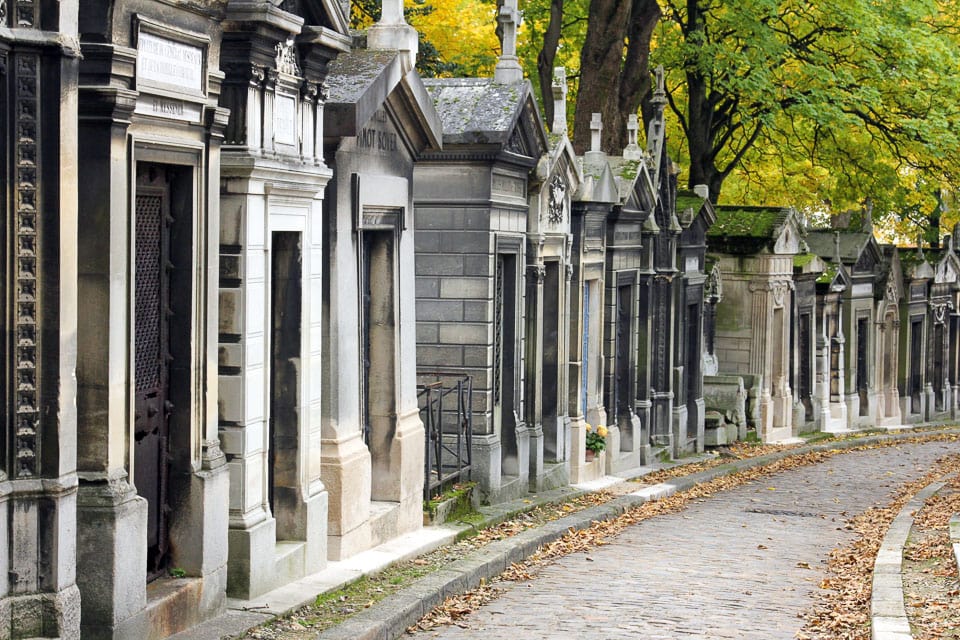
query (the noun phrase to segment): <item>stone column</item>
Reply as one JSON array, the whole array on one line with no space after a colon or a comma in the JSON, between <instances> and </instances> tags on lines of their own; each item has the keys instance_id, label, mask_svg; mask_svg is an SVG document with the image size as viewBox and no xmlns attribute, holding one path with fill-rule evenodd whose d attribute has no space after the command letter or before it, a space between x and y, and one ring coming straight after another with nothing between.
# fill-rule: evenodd
<instances>
[{"instance_id":1,"label":"stone column","mask_svg":"<svg viewBox=\"0 0 960 640\"><path fill-rule=\"evenodd\" d=\"M773 367L773 359L769 340L772 317L770 296L771 284L768 280L750 282L749 289L751 293L751 323L752 336L750 352L750 372L758 378L760 389L758 400L759 406L759 422L756 426L758 436L764 443L770 440L774 423L771 387L776 382ZM774 340L778 337L774 334Z\"/></svg>"},{"instance_id":2,"label":"stone column","mask_svg":"<svg viewBox=\"0 0 960 640\"><path fill-rule=\"evenodd\" d=\"M0 125L11 136L0 136L4 177L0 185L6 231L0 251L0 292L5 314L0 318L2 377L3 440L0 444L0 638L54 637L72 640L79 638L80 597L76 583L76 502L77 498L75 386L77 297L76 246L77 225L77 77L79 52L76 48L77 1L69 0L51 5L20 3L13 6L15 28L0 33ZM45 29L60 29L62 33L41 30L41 11Z\"/></svg>"},{"instance_id":3,"label":"stone column","mask_svg":"<svg viewBox=\"0 0 960 640\"><path fill-rule=\"evenodd\" d=\"M80 476L78 503L78 583L83 601L81 622L85 633L107 635L145 608L147 502L138 496L127 473L126 446L129 426L127 385L133 374L129 366L129 335L126 328L131 322L128 277L132 240L126 216L112 215L116 211L126 212L132 199L127 134L137 94L121 87L131 84L137 51L116 45L84 43L82 69L94 76L120 68L131 74L108 85L85 85L82 74L79 92L79 145L84 151L84 162L79 165L79 198L82 223L79 228L78 425L78 468Z\"/></svg>"}]
</instances>

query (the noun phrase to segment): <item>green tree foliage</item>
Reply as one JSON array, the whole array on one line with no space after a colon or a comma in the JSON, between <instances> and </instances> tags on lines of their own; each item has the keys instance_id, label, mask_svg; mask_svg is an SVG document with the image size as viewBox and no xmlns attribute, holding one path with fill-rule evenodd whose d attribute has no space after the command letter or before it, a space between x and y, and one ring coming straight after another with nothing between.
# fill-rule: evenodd
<instances>
[{"instance_id":1,"label":"green tree foliage","mask_svg":"<svg viewBox=\"0 0 960 640\"><path fill-rule=\"evenodd\" d=\"M847 208L871 196L879 213L933 210L932 195L951 183L960 162L960 147L953 123L960 117L957 32L958 16L954 2L936 3L919 0L885 4L866 0L838 0L828 3L713 0L662 0L665 9L652 56L670 70L671 106L680 123L690 184L707 183L716 197L730 177L738 197L759 204L775 193L801 205Z\"/></svg>"},{"instance_id":2,"label":"green tree foliage","mask_svg":"<svg viewBox=\"0 0 960 640\"><path fill-rule=\"evenodd\" d=\"M916 237L916 228L929 228L935 218L949 226L958 216L951 197L938 205L938 194L954 194L960 160L960 36L960 0L833 0L824 4L793 0L520 0L525 19L520 32L519 55L543 102L548 124L552 122L550 88L553 66L564 65L568 69L569 100L577 105L573 138L585 137L591 111L605 113L604 150L617 154L623 146L623 122L649 92L648 63L665 65L671 110L671 148L690 185L708 184L714 199L751 204L790 204L822 212L859 208L869 196L877 220L888 222L897 237ZM478 47L471 40L475 32L494 33L497 0L408 0L417 29L438 21L440 34L456 33L456 37L431 36L440 50L430 74L489 75L499 49L495 37ZM449 9L459 16L461 30L449 27Z\"/></svg>"},{"instance_id":3,"label":"green tree foliage","mask_svg":"<svg viewBox=\"0 0 960 640\"><path fill-rule=\"evenodd\" d=\"M418 30L419 46L417 65L418 72L425 77L439 77L472 76L492 73L498 51L495 46L496 38L493 32L495 9L495 0L406 0L404 10L405 19ZM364 30L380 18L381 0L353 0L351 8L351 27ZM489 33L484 33L484 27L489 27Z\"/></svg>"}]
</instances>

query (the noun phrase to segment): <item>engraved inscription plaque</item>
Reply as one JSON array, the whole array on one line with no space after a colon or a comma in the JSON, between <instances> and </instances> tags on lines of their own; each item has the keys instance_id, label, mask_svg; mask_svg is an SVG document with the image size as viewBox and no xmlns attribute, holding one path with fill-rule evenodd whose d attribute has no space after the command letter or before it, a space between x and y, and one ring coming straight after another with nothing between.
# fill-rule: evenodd
<instances>
[{"instance_id":1,"label":"engraved inscription plaque","mask_svg":"<svg viewBox=\"0 0 960 640\"><path fill-rule=\"evenodd\" d=\"M202 48L141 31L137 43L137 74L138 88L144 89L143 85L155 87L182 94L199 95L204 94L203 76L204 52Z\"/></svg>"},{"instance_id":2,"label":"engraved inscription plaque","mask_svg":"<svg viewBox=\"0 0 960 640\"><path fill-rule=\"evenodd\" d=\"M295 145L297 138L296 134L297 130L296 123L296 101L293 97L277 94L275 99L274 108L274 139L276 143L288 145Z\"/></svg>"}]
</instances>

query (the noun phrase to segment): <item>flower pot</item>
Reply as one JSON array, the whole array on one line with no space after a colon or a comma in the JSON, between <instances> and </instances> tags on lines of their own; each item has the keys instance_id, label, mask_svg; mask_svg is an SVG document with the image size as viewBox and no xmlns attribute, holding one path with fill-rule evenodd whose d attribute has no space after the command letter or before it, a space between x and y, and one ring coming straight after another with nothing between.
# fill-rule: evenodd
<instances>
[{"instance_id":1,"label":"flower pot","mask_svg":"<svg viewBox=\"0 0 960 640\"><path fill-rule=\"evenodd\" d=\"M596 455L594 451L590 449L587 449L585 453L585 459L587 463L591 462L595 459Z\"/></svg>"}]
</instances>

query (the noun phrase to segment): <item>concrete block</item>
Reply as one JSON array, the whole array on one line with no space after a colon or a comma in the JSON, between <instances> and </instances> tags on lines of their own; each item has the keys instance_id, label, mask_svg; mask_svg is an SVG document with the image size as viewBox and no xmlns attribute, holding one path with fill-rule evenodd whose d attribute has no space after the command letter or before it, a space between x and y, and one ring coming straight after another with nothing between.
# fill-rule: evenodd
<instances>
[{"instance_id":1,"label":"concrete block","mask_svg":"<svg viewBox=\"0 0 960 640\"><path fill-rule=\"evenodd\" d=\"M464 298L481 299L490 298L492 294L492 280L489 278L478 278L460 277L458 278L446 278L441 280L439 284L439 297L444 298Z\"/></svg>"},{"instance_id":2,"label":"concrete block","mask_svg":"<svg viewBox=\"0 0 960 640\"><path fill-rule=\"evenodd\" d=\"M416 259L416 275L421 276L437 275L440 276L459 276L464 275L465 271L464 260L462 256L457 254L417 254Z\"/></svg>"},{"instance_id":3,"label":"concrete block","mask_svg":"<svg viewBox=\"0 0 960 640\"><path fill-rule=\"evenodd\" d=\"M438 298L440 294L440 280L435 277L417 277L415 283L416 297L419 303L420 299Z\"/></svg>"},{"instance_id":4,"label":"concrete block","mask_svg":"<svg viewBox=\"0 0 960 640\"><path fill-rule=\"evenodd\" d=\"M464 315L464 302L460 300L418 300L416 303L417 322L424 321L447 322L459 322L465 320Z\"/></svg>"},{"instance_id":5,"label":"concrete block","mask_svg":"<svg viewBox=\"0 0 960 640\"><path fill-rule=\"evenodd\" d=\"M484 323L480 324L456 323L457 324L444 324L439 327L439 342L449 344L461 344L465 345L469 344L482 345L491 344L493 339L492 332L492 325Z\"/></svg>"}]
</instances>

